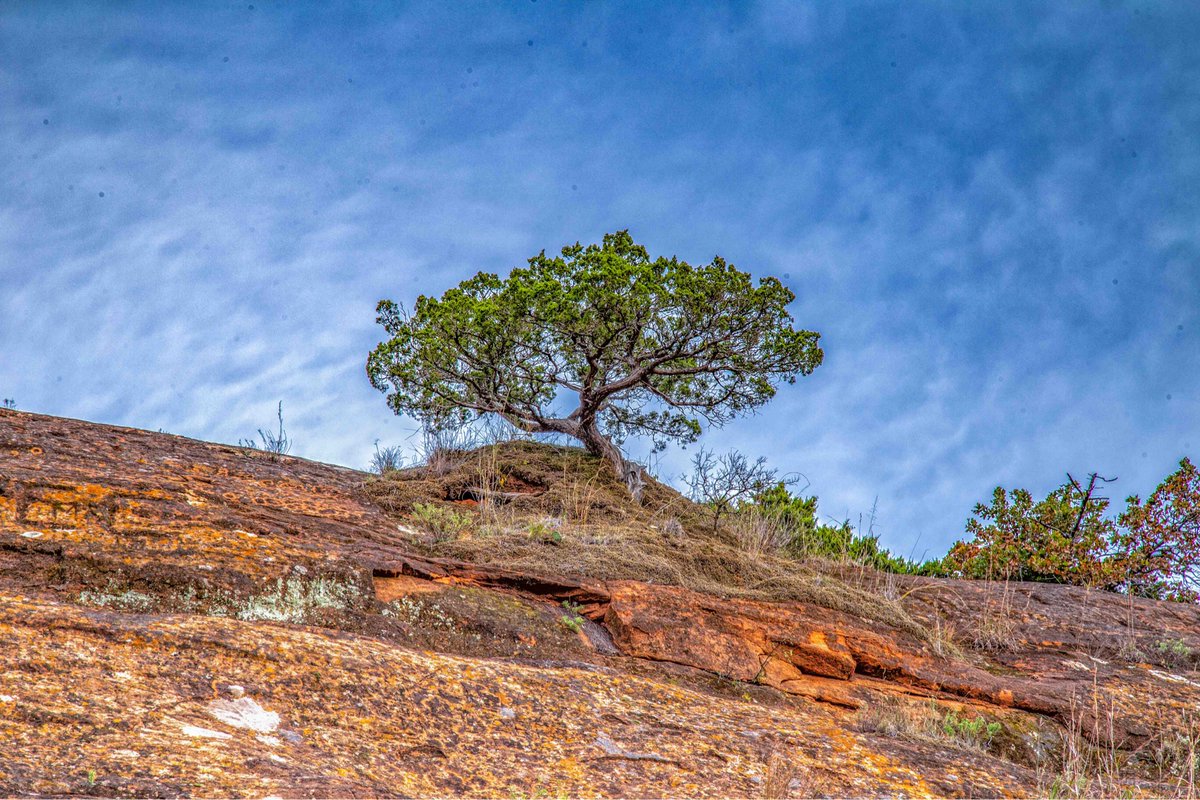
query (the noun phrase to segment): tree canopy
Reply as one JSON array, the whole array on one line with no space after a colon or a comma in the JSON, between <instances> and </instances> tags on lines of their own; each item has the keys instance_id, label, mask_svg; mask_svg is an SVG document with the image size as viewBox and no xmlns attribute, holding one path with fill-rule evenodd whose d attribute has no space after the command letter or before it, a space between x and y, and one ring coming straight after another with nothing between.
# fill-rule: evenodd
<instances>
[{"instance_id":1,"label":"tree canopy","mask_svg":"<svg viewBox=\"0 0 1200 800\"><path fill-rule=\"evenodd\" d=\"M702 422L717 426L761 406L775 396L777 385L811 373L822 361L818 332L796 329L787 308L795 295L773 276L757 280L718 257L699 267L675 258L653 257L625 231L605 235L601 244L568 245L554 258L543 251L504 278L483 271L437 298L419 296L411 313L388 299L378 303L378 321L389 335L369 355L366 369L373 386L385 392L391 409L435 426L461 424L481 415L497 414L524 431L564 434L580 440L591 453L604 456L627 481L633 477L618 447L629 435L648 436L660 448L670 441L692 442L701 434ZM565 397L575 406L567 413L556 413L555 403Z\"/></svg>"},{"instance_id":2,"label":"tree canopy","mask_svg":"<svg viewBox=\"0 0 1200 800\"><path fill-rule=\"evenodd\" d=\"M1073 478L1037 503L1027 490L996 487L991 505L978 504L967 526L968 539L955 543L941 565L945 574L969 578L1030 580L1088 585L1152 598L1194 602L1200 597L1200 470L1185 457L1175 472L1168 476L1145 501L1137 495L1127 498L1125 510L1115 518L1108 516L1109 499L1095 495L1096 475L1086 489Z\"/></svg>"}]
</instances>

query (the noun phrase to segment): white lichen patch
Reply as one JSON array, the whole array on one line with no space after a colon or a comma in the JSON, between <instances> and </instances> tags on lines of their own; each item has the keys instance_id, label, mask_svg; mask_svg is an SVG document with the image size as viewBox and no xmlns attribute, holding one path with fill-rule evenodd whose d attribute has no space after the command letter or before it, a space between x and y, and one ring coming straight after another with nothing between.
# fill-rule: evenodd
<instances>
[{"instance_id":1,"label":"white lichen patch","mask_svg":"<svg viewBox=\"0 0 1200 800\"><path fill-rule=\"evenodd\" d=\"M273 590L245 598L233 609L231 616L246 621L269 621L295 623L300 624L306 622L314 612L323 609L347 609L353 607L359 599L360 588L350 582L321 577L305 580L290 577L277 580Z\"/></svg>"},{"instance_id":2,"label":"white lichen patch","mask_svg":"<svg viewBox=\"0 0 1200 800\"><path fill-rule=\"evenodd\" d=\"M1174 683L1180 683L1192 686L1200 686L1199 684L1180 675L1169 673L1154 669L1148 669L1150 674L1162 680Z\"/></svg>"},{"instance_id":3,"label":"white lichen patch","mask_svg":"<svg viewBox=\"0 0 1200 800\"><path fill-rule=\"evenodd\" d=\"M223 740L232 739L232 735L222 732L190 725L184 725L180 727L184 734L192 737L218 739Z\"/></svg>"},{"instance_id":4,"label":"white lichen patch","mask_svg":"<svg viewBox=\"0 0 1200 800\"><path fill-rule=\"evenodd\" d=\"M208 711L211 716L233 727L247 729L262 733L271 733L278 729L281 720L277 713L268 711L250 697L242 697L233 700L219 699L209 702Z\"/></svg>"},{"instance_id":5,"label":"white lichen patch","mask_svg":"<svg viewBox=\"0 0 1200 800\"><path fill-rule=\"evenodd\" d=\"M87 589L80 592L78 596L78 602L85 605L106 608L113 608L125 611L140 612L151 610L156 604L156 599L150 595L130 589L117 591L113 590L101 591Z\"/></svg>"}]
</instances>

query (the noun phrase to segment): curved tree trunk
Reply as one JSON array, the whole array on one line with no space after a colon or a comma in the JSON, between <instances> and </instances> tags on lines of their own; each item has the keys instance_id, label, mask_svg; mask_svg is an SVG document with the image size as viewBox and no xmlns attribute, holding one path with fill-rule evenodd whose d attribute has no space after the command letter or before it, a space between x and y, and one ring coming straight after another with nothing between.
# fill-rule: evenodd
<instances>
[{"instance_id":1,"label":"curved tree trunk","mask_svg":"<svg viewBox=\"0 0 1200 800\"><path fill-rule=\"evenodd\" d=\"M646 481L644 473L640 466L625 459L619 447L601 433L593 415L589 415L582 421L575 419L549 419L525 420L505 414L506 419L517 427L526 431L564 434L578 439L589 453L605 459L614 475L625 484L631 496L636 502L640 503Z\"/></svg>"},{"instance_id":2,"label":"curved tree trunk","mask_svg":"<svg viewBox=\"0 0 1200 800\"><path fill-rule=\"evenodd\" d=\"M613 472L626 486L632 498L640 504L645 483L645 477L641 468L636 464L625 459L620 449L599 431L595 425L581 426L576 435L584 445L588 452L605 459Z\"/></svg>"}]
</instances>

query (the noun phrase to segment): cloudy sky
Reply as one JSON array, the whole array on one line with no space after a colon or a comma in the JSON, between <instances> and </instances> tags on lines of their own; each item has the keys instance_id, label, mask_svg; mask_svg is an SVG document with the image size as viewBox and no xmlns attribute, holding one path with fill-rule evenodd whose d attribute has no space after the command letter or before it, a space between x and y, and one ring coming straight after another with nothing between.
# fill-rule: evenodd
<instances>
[{"instance_id":1,"label":"cloudy sky","mask_svg":"<svg viewBox=\"0 0 1200 800\"><path fill-rule=\"evenodd\" d=\"M364 377L364 357L378 340L374 303L438 293L480 270L504 272L536 252L626 227L654 253L705 263L717 253L754 274L780 276L796 293L797 323L822 332L827 361L760 413L704 437L715 448L735 447L807 476L825 515L858 519L878 497L877 532L897 551L936 554L960 534L971 507L999 483L1048 491L1070 470L1120 476L1114 495L1149 491L1183 455L1200 456L1200 5L1189 2L616 4L515 0L510 3L85 3L0 1L0 394L27 410L234 442L271 422L279 400L298 456L363 467L376 441L404 444L414 425L392 415ZM683 471L689 453L673 452L661 467L669 477Z\"/></svg>"}]
</instances>

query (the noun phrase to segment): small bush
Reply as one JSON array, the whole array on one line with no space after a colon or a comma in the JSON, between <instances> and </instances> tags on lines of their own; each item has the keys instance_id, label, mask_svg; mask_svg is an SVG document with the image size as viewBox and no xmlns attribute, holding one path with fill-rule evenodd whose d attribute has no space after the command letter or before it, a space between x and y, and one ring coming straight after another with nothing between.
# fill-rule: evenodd
<instances>
[{"instance_id":1,"label":"small bush","mask_svg":"<svg viewBox=\"0 0 1200 800\"><path fill-rule=\"evenodd\" d=\"M582 630L585 620L579 612L581 607L577 604L570 601L562 601L562 607L566 612L560 619L560 623L574 633L578 633Z\"/></svg>"},{"instance_id":2,"label":"small bush","mask_svg":"<svg viewBox=\"0 0 1200 800\"><path fill-rule=\"evenodd\" d=\"M557 520L545 520L543 521L529 523L526 528L531 539L547 544L557 545L562 543L563 537L561 533L558 529Z\"/></svg>"},{"instance_id":3,"label":"small bush","mask_svg":"<svg viewBox=\"0 0 1200 800\"><path fill-rule=\"evenodd\" d=\"M412 519L417 526L432 536L435 543L450 541L458 538L473 527L473 520L469 515L460 513L453 509L433 504L421 503L415 503L412 509Z\"/></svg>"},{"instance_id":4,"label":"small bush","mask_svg":"<svg viewBox=\"0 0 1200 800\"><path fill-rule=\"evenodd\" d=\"M1183 669L1193 668L1200 663L1200 655L1194 650L1182 639L1166 639L1156 642L1153 648L1152 655L1157 663L1170 668Z\"/></svg>"},{"instance_id":5,"label":"small bush","mask_svg":"<svg viewBox=\"0 0 1200 800\"><path fill-rule=\"evenodd\" d=\"M942 733L947 737L982 748L986 748L994 737L1002 731L1002 725L998 722L989 722L983 717L970 718L959 716L957 712L950 710L942 720Z\"/></svg>"},{"instance_id":6,"label":"small bush","mask_svg":"<svg viewBox=\"0 0 1200 800\"><path fill-rule=\"evenodd\" d=\"M766 459L762 457L752 462L736 449L719 456L708 450L702 448L692 459L693 471L681 478L688 488L690 498L707 509L712 519L713 531L717 529L721 517L728 514L742 502L766 491L772 486L780 483L777 471L766 466ZM786 479L783 483L794 482L794 479Z\"/></svg>"},{"instance_id":7,"label":"small bush","mask_svg":"<svg viewBox=\"0 0 1200 800\"><path fill-rule=\"evenodd\" d=\"M380 449L378 439L375 443L375 451L371 463L371 471L379 475L384 475L390 472L399 471L403 466L404 462L403 449L399 446L391 446Z\"/></svg>"},{"instance_id":8,"label":"small bush","mask_svg":"<svg viewBox=\"0 0 1200 800\"><path fill-rule=\"evenodd\" d=\"M285 432L282 416L282 404L280 400L277 410L278 428L276 432L262 429L258 429L258 435L261 441L261 445L253 439L247 439L239 440L239 445L248 449L261 450L270 454L273 461L279 456L288 454L292 446L292 442Z\"/></svg>"}]
</instances>

